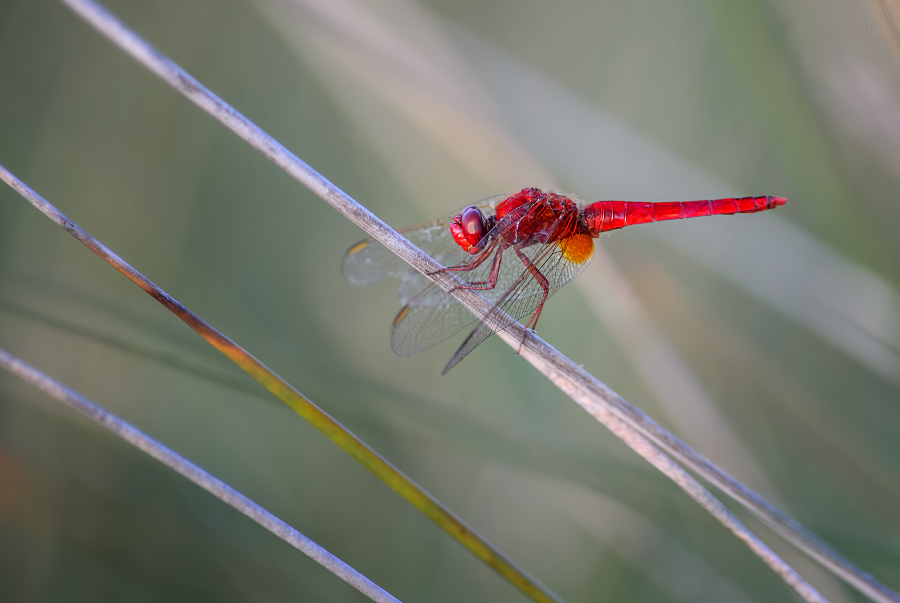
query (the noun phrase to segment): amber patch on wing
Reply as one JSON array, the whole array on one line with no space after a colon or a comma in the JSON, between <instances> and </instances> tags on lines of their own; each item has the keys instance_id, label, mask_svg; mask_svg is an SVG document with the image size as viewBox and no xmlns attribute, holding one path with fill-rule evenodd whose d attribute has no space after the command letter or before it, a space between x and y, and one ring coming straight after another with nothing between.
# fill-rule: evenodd
<instances>
[{"instance_id":1,"label":"amber patch on wing","mask_svg":"<svg viewBox=\"0 0 900 603\"><path fill-rule=\"evenodd\" d=\"M351 247L346 253L349 256L357 253L361 251L366 248L369 244L369 240L363 240L356 244Z\"/></svg>"},{"instance_id":2,"label":"amber patch on wing","mask_svg":"<svg viewBox=\"0 0 900 603\"><path fill-rule=\"evenodd\" d=\"M594 249L593 241L590 235L579 233L559 241L558 244L562 252L565 259L575 264L581 264L591 259Z\"/></svg>"},{"instance_id":3,"label":"amber patch on wing","mask_svg":"<svg viewBox=\"0 0 900 603\"><path fill-rule=\"evenodd\" d=\"M396 327L405 317L408 313L410 309L409 305L405 305L399 312L395 318L393 322L393 326Z\"/></svg>"}]
</instances>

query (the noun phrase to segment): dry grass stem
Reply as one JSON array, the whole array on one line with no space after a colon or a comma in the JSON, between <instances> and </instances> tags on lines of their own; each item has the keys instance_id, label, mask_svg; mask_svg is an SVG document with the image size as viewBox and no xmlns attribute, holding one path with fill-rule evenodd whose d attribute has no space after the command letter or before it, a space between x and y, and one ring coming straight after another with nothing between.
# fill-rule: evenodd
<instances>
[{"instance_id":1,"label":"dry grass stem","mask_svg":"<svg viewBox=\"0 0 900 603\"><path fill-rule=\"evenodd\" d=\"M285 381L251 354L184 306L72 221L0 164L0 179L8 184L39 210L177 316L212 345L373 473L481 560L530 598L539 603L559 601L557 596L521 568L464 522L438 500L415 483L351 432Z\"/></svg>"},{"instance_id":2,"label":"dry grass stem","mask_svg":"<svg viewBox=\"0 0 900 603\"><path fill-rule=\"evenodd\" d=\"M400 603L397 599L322 547L247 497L201 468L123 420L92 402L80 394L0 348L0 366L40 389L56 400L81 413L107 429L120 438L157 460L305 554L373 601L380 603Z\"/></svg>"}]
</instances>

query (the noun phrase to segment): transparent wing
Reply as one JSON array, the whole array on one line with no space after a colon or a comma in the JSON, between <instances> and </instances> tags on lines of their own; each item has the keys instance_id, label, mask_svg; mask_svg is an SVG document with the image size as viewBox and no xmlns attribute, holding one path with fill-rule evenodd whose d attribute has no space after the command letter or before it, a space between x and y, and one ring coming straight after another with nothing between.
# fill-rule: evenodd
<instances>
[{"instance_id":1,"label":"transparent wing","mask_svg":"<svg viewBox=\"0 0 900 603\"><path fill-rule=\"evenodd\" d=\"M444 341L466 326L475 322L478 318L460 304L453 296L443 293L440 288L429 281L429 285L403 307L394 319L391 332L391 347L396 354L402 356L416 354Z\"/></svg>"},{"instance_id":2,"label":"transparent wing","mask_svg":"<svg viewBox=\"0 0 900 603\"><path fill-rule=\"evenodd\" d=\"M400 290L401 303L406 304L431 285L431 281L422 275L374 239L368 238L350 247L342 258L342 273L349 282L359 285L371 285L379 283L386 277L394 277L402 279ZM398 230L407 239L444 266L454 266L470 256L453 241L449 228L453 218L461 213L461 209L429 223ZM494 215L496 205L511 195L507 194L488 198L476 204L486 215Z\"/></svg>"},{"instance_id":3,"label":"transparent wing","mask_svg":"<svg viewBox=\"0 0 900 603\"><path fill-rule=\"evenodd\" d=\"M456 301L455 297L443 293L441 289L426 278L419 275L428 285L417 290L411 285L410 290L415 290L416 294L411 296L394 319L391 334L391 345L394 352L401 356L413 355L441 343L466 326L477 321L477 317ZM480 291L488 300L496 303L501 284L514 281L524 267L519 261L517 269L509 263L511 253L514 258L514 251L507 249L503 254L497 287ZM491 254L482 264L473 270L453 272L460 279L469 283L487 282L495 256ZM452 267L473 260L473 256L462 250L452 239L447 228L447 235L455 250L447 253L446 261L440 262L447 267ZM487 236L496 240L503 228L507 227L512 217L499 221ZM492 206L490 216L495 213ZM500 201L507 196L499 196Z\"/></svg>"},{"instance_id":4,"label":"transparent wing","mask_svg":"<svg viewBox=\"0 0 900 603\"><path fill-rule=\"evenodd\" d=\"M453 296L445 294L435 285L431 285L409 301L400 311L394 321L391 333L391 345L394 352L402 356L416 354L444 341L466 326L476 322L478 318L458 302ZM497 284L493 289L478 290L484 297L495 304L512 283L521 277L524 267L512 248L503 249ZM470 283L487 282L495 256L493 255L474 270L453 273L463 280ZM465 261L472 257L466 255ZM534 303L539 303L539 296ZM460 262L447 265L454 266Z\"/></svg>"},{"instance_id":5,"label":"transparent wing","mask_svg":"<svg viewBox=\"0 0 900 603\"><path fill-rule=\"evenodd\" d=\"M504 252L502 276L488 298L496 304L493 312L480 322L455 353L442 372L447 372L493 333L502 331L521 319L530 319L544 299L544 289L511 247ZM520 250L547 280L548 298L576 276L588 265L592 256L593 243L588 234L574 235L586 239L576 242L581 245L591 245L590 250L574 261L566 250L566 241L534 245Z\"/></svg>"}]
</instances>

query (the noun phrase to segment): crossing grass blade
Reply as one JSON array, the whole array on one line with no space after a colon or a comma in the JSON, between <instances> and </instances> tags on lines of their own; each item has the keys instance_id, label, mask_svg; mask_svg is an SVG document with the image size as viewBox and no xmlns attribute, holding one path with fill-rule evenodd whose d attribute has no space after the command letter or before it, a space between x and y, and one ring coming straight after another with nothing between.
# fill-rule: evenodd
<instances>
[{"instance_id":1,"label":"crossing grass blade","mask_svg":"<svg viewBox=\"0 0 900 603\"><path fill-rule=\"evenodd\" d=\"M225 483L112 413L105 410L80 394L0 348L0 366L32 384L60 402L90 418L130 444L154 458L296 548L377 603L400 603L397 599L379 587L364 576L292 527Z\"/></svg>"},{"instance_id":2,"label":"crossing grass blade","mask_svg":"<svg viewBox=\"0 0 900 603\"><path fill-rule=\"evenodd\" d=\"M248 352L184 306L72 221L6 169L0 165L0 177L34 206L169 310L228 358L373 473L486 564L534 601L545 603L560 601L558 597L523 570L438 501L333 418Z\"/></svg>"}]
</instances>

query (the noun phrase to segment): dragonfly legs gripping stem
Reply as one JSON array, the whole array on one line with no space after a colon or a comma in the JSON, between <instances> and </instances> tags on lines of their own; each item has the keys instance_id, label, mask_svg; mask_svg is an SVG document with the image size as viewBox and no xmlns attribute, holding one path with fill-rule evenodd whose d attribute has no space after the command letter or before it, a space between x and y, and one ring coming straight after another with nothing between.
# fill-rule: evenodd
<instances>
[{"instance_id":1,"label":"dragonfly legs gripping stem","mask_svg":"<svg viewBox=\"0 0 900 603\"><path fill-rule=\"evenodd\" d=\"M515 246L514 250L527 269L539 284L543 292L543 296L537 308L528 321L524 326L522 338L517 354L520 353L529 329L534 330L536 326L544 305L549 295L550 288L548 280L525 254L521 251L520 246Z\"/></svg>"},{"instance_id":2,"label":"dragonfly legs gripping stem","mask_svg":"<svg viewBox=\"0 0 900 603\"><path fill-rule=\"evenodd\" d=\"M477 281L469 282L464 285L458 285L445 292L448 293L461 289L470 290L490 290L494 289L498 280L503 251L507 247L501 245L494 257L488 279L485 281ZM445 269L451 271L466 271L474 269L481 265L491 252L498 245L496 241L490 244L474 261L467 264L462 264Z\"/></svg>"},{"instance_id":3,"label":"dragonfly legs gripping stem","mask_svg":"<svg viewBox=\"0 0 900 603\"><path fill-rule=\"evenodd\" d=\"M496 239L490 243L490 244L477 254L473 260L469 262L465 262L449 267L445 267L433 272L426 273L427 276L432 276L441 272L447 271L452 272L464 272L477 269L490 255L492 251L499 241Z\"/></svg>"}]
</instances>

